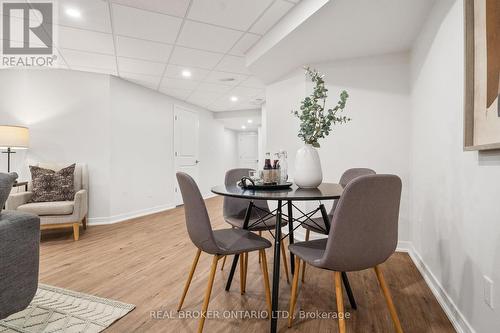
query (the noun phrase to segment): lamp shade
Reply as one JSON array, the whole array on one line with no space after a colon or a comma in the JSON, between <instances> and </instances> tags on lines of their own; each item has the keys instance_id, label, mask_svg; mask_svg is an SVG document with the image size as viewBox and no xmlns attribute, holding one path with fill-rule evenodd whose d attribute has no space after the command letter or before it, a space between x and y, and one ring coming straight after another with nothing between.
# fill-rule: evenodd
<instances>
[{"instance_id":1,"label":"lamp shade","mask_svg":"<svg viewBox=\"0 0 500 333\"><path fill-rule=\"evenodd\" d=\"M29 132L28 128L19 126L0 125L0 148L23 149L27 149L29 146Z\"/></svg>"}]
</instances>

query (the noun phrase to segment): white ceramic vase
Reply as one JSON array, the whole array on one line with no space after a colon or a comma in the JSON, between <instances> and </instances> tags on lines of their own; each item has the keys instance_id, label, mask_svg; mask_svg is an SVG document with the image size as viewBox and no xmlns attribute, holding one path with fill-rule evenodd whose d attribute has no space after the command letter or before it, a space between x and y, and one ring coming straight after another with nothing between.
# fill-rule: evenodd
<instances>
[{"instance_id":1,"label":"white ceramic vase","mask_svg":"<svg viewBox=\"0 0 500 333\"><path fill-rule=\"evenodd\" d=\"M294 181L297 186L301 188L316 188L321 184L322 180L322 171L321 167L320 158L317 150L310 144L306 144L296 152L295 164Z\"/></svg>"}]
</instances>

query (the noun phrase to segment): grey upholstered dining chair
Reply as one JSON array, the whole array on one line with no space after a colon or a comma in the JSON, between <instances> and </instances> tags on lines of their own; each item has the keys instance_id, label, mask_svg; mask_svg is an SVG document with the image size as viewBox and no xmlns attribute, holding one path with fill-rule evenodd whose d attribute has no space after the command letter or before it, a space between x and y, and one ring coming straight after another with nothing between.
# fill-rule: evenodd
<instances>
[{"instance_id":1,"label":"grey upholstered dining chair","mask_svg":"<svg viewBox=\"0 0 500 333\"><path fill-rule=\"evenodd\" d=\"M339 183L344 187L353 180L358 177L366 175L373 175L377 173L373 170L368 168L352 168L345 171L342 175ZM308 241L310 237L310 231L315 232L320 234L327 235L326 227L323 218L319 217L320 218L312 218L313 221L307 220L301 226L306 229L305 241ZM329 220L331 221L339 200L335 200L331 209L328 215ZM305 273L306 267L305 263L302 267L302 282L305 282Z\"/></svg>"},{"instance_id":2,"label":"grey upholstered dining chair","mask_svg":"<svg viewBox=\"0 0 500 333\"><path fill-rule=\"evenodd\" d=\"M259 235L262 235L262 231L275 230L276 221L275 216L271 214L268 204L266 200L255 200L248 226L248 231L258 232ZM250 200L230 197L225 196L223 203L223 215L226 222L236 228L243 228L246 213ZM247 168L236 168L227 171L225 175L225 186L235 185L242 177L249 176L249 172L254 170ZM281 250L286 277L288 283L290 282L284 242L281 242ZM243 255L240 261L240 270L242 266L246 275L248 260L247 255ZM243 279L242 294L245 290L245 283L246 279ZM287 221L282 219L282 227L287 226ZM266 214L270 214L265 218L259 222L260 217L264 217ZM224 257L223 265L226 262Z\"/></svg>"},{"instance_id":3,"label":"grey upholstered dining chair","mask_svg":"<svg viewBox=\"0 0 500 333\"><path fill-rule=\"evenodd\" d=\"M249 231L234 228L218 230L212 230L210 219L203 199L198 187L194 180L186 173L179 172L176 174L184 204L186 223L188 233L191 240L198 249L196 254L178 307L179 312L181 309L202 251L212 255L213 258L208 283L199 323L198 332L202 332L207 311L218 262L222 258L227 255L242 254L255 251L259 251L260 257L262 261L262 268L266 299L268 310L271 311L271 301L270 290L265 249L271 247L271 243L267 240Z\"/></svg>"},{"instance_id":4,"label":"grey upholstered dining chair","mask_svg":"<svg viewBox=\"0 0 500 333\"><path fill-rule=\"evenodd\" d=\"M297 298L299 270L302 261L316 267L334 272L335 289L340 332L345 333L344 310L341 279L341 272L358 271L370 268L374 269L385 298L395 327L397 332L403 332L389 291L380 267L395 251L398 238L398 220L402 186L400 178L394 175L368 175L356 178L346 186L335 210L328 238L296 243L289 246L290 251L296 256L295 273L293 279L288 326L291 327Z\"/></svg>"}]
</instances>

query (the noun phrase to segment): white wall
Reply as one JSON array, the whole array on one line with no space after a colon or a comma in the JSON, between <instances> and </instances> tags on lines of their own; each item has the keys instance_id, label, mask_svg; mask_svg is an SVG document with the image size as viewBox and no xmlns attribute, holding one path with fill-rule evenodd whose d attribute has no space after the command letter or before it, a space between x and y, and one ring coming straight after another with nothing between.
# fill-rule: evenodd
<instances>
[{"instance_id":1,"label":"white wall","mask_svg":"<svg viewBox=\"0 0 500 333\"><path fill-rule=\"evenodd\" d=\"M411 201L410 217L411 223L410 235L415 249L445 296L449 297L448 306L452 309L456 306L458 313L451 311L451 317L467 331L486 332L496 332L500 326L500 165L500 153L463 152L464 47L463 32L463 4L461 0L439 0L415 45L412 56L412 148L410 195ZM483 302L483 275L490 277L495 282L494 311Z\"/></svg>"},{"instance_id":2,"label":"white wall","mask_svg":"<svg viewBox=\"0 0 500 333\"><path fill-rule=\"evenodd\" d=\"M25 70L7 69L0 73L0 124L26 125L30 128L31 138L30 149L13 157L15 170L21 173L20 179L29 179L28 163L43 161L79 162L88 164L90 177L90 223L108 223L174 206L173 193L174 172L173 163L173 105L178 104L197 112L200 120L200 188L203 195L211 195L210 188L223 182L225 170L233 166L236 159L236 134L226 131L221 123L214 118L211 112L126 81L106 75L60 70ZM6 158L2 156L0 171Z\"/></svg>"},{"instance_id":3,"label":"white wall","mask_svg":"<svg viewBox=\"0 0 500 333\"><path fill-rule=\"evenodd\" d=\"M409 55L405 53L371 58L364 58L312 65L324 74L329 94L328 106L334 106L342 89L348 90L349 96L346 114L353 119L350 123L336 127L329 137L321 141L320 155L322 164L324 182L338 182L341 175L346 169L354 167L369 167L380 173L394 173L402 178L404 187L400 219L400 240L408 240L408 233L409 145L410 115L409 83ZM290 114L291 110L300 108L300 100L312 92L312 85L304 76L303 70L299 70L282 80L269 86L266 92L267 137L267 150L273 152L283 148L289 152L289 173L293 176L295 153L303 145L297 136L299 125L298 119Z\"/></svg>"},{"instance_id":4,"label":"white wall","mask_svg":"<svg viewBox=\"0 0 500 333\"><path fill-rule=\"evenodd\" d=\"M174 200L173 188L174 184L173 172L173 101L166 96L154 91L111 76L111 144L110 148L111 158L111 181L110 194L111 200L110 214L114 219L151 210L158 210L171 207Z\"/></svg>"},{"instance_id":5,"label":"white wall","mask_svg":"<svg viewBox=\"0 0 500 333\"><path fill-rule=\"evenodd\" d=\"M109 80L107 76L88 73L57 70L25 70L3 69L0 74L0 124L24 125L30 128L30 147L28 151L13 155L14 165L13 171L20 173L20 180L29 179L28 164L38 162L77 162L89 164L91 197L89 198L90 216L110 216L110 199L108 191L111 184L109 169L111 164L110 147ZM1 154L0 170L6 171L5 154Z\"/></svg>"}]
</instances>

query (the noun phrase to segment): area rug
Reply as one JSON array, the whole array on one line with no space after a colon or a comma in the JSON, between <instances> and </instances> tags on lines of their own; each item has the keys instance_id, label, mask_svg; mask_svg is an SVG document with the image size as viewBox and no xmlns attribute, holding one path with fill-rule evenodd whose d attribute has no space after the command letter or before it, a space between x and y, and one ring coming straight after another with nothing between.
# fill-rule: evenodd
<instances>
[{"instance_id":1,"label":"area rug","mask_svg":"<svg viewBox=\"0 0 500 333\"><path fill-rule=\"evenodd\" d=\"M63 289L46 285L39 284L36 295L27 309L12 315L5 319L0 321L0 333L7 333L75 333L79 332L84 333L93 333L102 331L134 309L134 305Z\"/></svg>"}]
</instances>

